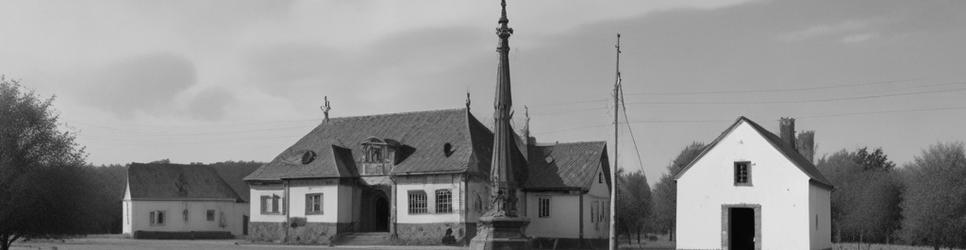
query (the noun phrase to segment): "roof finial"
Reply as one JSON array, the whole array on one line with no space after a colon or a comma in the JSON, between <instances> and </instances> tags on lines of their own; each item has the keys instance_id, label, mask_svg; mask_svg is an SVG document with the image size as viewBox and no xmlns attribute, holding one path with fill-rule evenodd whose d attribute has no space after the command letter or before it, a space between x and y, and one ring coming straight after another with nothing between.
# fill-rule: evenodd
<instances>
[{"instance_id":1,"label":"roof finial","mask_svg":"<svg viewBox=\"0 0 966 250\"><path fill-rule=\"evenodd\" d=\"M324 96L324 101L323 106L320 107L322 110L324 114L324 121L328 121L329 119L329 112L331 109L330 102L327 100L327 96Z\"/></svg>"},{"instance_id":2,"label":"roof finial","mask_svg":"<svg viewBox=\"0 0 966 250\"><path fill-rule=\"evenodd\" d=\"M467 92L466 94L466 98L465 103L467 111L471 110L470 109L471 103L470 92Z\"/></svg>"}]
</instances>

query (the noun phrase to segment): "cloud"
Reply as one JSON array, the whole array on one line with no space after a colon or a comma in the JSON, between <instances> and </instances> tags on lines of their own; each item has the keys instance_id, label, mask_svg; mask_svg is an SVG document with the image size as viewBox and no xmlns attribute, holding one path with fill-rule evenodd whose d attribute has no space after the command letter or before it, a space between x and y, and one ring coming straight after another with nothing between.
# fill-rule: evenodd
<instances>
[{"instance_id":1,"label":"cloud","mask_svg":"<svg viewBox=\"0 0 966 250\"><path fill-rule=\"evenodd\" d=\"M213 87L201 91L194 96L189 102L187 107L187 112L194 118L202 120L218 120L224 117L229 106L236 104L236 100L229 90L221 87Z\"/></svg>"},{"instance_id":2,"label":"cloud","mask_svg":"<svg viewBox=\"0 0 966 250\"><path fill-rule=\"evenodd\" d=\"M879 35L876 33L857 33L859 34L854 34L848 35L842 38L842 42L847 43L858 43L867 41L875 38Z\"/></svg>"},{"instance_id":3,"label":"cloud","mask_svg":"<svg viewBox=\"0 0 966 250\"><path fill-rule=\"evenodd\" d=\"M123 118L130 118L138 112L152 113L171 105L175 96L197 82L197 74L194 64L183 56L167 53L157 53L126 58L90 73L83 82L83 99L87 104L107 110Z\"/></svg>"},{"instance_id":4,"label":"cloud","mask_svg":"<svg viewBox=\"0 0 966 250\"><path fill-rule=\"evenodd\" d=\"M785 33L778 35L778 39L782 41L791 42L801 41L809 39L827 36L841 35L841 34L865 30L877 23L871 20L849 20L835 24L829 24L817 25L794 31ZM867 39L872 37L866 37Z\"/></svg>"}]
</instances>

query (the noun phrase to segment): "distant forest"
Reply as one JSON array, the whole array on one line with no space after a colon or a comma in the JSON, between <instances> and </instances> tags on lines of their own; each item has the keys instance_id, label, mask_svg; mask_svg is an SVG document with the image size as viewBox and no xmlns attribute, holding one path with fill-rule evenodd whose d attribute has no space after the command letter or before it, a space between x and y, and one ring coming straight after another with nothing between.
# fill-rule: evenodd
<instances>
[{"instance_id":1,"label":"distant forest","mask_svg":"<svg viewBox=\"0 0 966 250\"><path fill-rule=\"evenodd\" d=\"M89 197L77 197L88 202L83 202L84 207L78 209L86 210L84 214L88 215L88 223L82 223L85 225L80 233L85 234L120 234L122 229L122 201L127 181L127 170L129 165L112 164L96 166L90 165L83 167L79 178L89 192L80 192ZM265 163L252 161L224 161L205 165L216 167L222 166L233 167L239 167L260 166ZM171 163L166 159L152 162L155 163ZM204 163L189 163L193 165L200 165Z\"/></svg>"}]
</instances>

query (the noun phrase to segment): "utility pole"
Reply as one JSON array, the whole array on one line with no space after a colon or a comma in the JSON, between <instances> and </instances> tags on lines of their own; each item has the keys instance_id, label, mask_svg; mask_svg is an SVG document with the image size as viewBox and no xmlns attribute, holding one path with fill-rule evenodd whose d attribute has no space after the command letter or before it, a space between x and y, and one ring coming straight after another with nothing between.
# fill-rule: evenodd
<instances>
[{"instance_id":1,"label":"utility pole","mask_svg":"<svg viewBox=\"0 0 966 250\"><path fill-rule=\"evenodd\" d=\"M620 49L620 32L617 35L617 42L615 46L616 50L616 72L614 90L614 162L613 167L610 172L612 185L611 186L610 215L610 228L609 249L613 250L617 250L618 246L616 232L616 212L617 198L618 180L617 176L618 162L619 161L618 154L619 113L620 83L620 70L619 66L621 50Z\"/></svg>"}]
</instances>

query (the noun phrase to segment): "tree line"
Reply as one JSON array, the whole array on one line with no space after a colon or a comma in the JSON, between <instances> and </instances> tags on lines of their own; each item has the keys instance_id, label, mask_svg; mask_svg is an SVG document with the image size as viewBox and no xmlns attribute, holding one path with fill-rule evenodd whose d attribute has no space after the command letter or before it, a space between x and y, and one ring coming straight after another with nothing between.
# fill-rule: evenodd
<instances>
[{"instance_id":1,"label":"tree line","mask_svg":"<svg viewBox=\"0 0 966 250\"><path fill-rule=\"evenodd\" d=\"M64 129L53 106L54 97L44 98L23 86L17 81L0 76L0 250L8 250L16 240L39 238L57 238L91 234L121 234L122 222L122 200L125 192L128 165L118 165L94 166L87 163L84 147L75 142L75 133ZM262 165L256 162L227 161L211 164L216 167ZM168 163L168 160L161 160L156 163Z\"/></svg>"},{"instance_id":2,"label":"tree line","mask_svg":"<svg viewBox=\"0 0 966 250\"><path fill-rule=\"evenodd\" d=\"M930 246L936 249L943 247L966 248L966 153L963 142L941 142L927 147L910 162L897 166L881 148L863 147L852 150L844 149L822 157L813 163L836 186L831 194L832 238L834 242L846 242L896 244ZM642 233L667 234L673 241L675 227L676 205L676 184L672 178L698 156L707 145L695 142L683 148L667 167L667 171L650 190L646 190L647 182L642 172L626 173L619 170L618 205L618 234L624 236L629 240ZM801 153L809 159L813 158L815 147L799 146ZM814 131L802 131L797 137L810 141L814 136Z\"/></svg>"}]
</instances>

